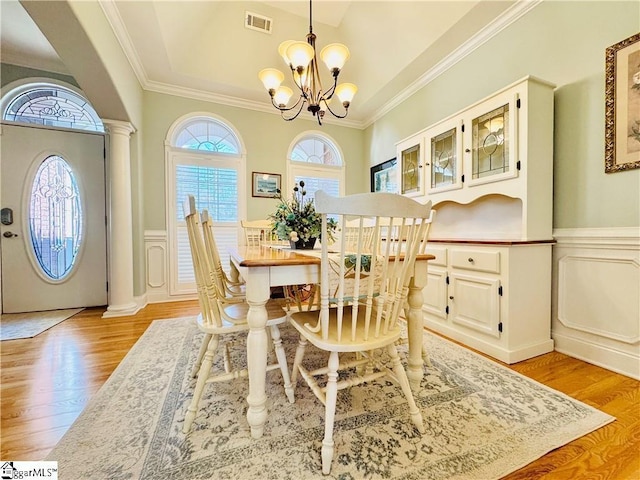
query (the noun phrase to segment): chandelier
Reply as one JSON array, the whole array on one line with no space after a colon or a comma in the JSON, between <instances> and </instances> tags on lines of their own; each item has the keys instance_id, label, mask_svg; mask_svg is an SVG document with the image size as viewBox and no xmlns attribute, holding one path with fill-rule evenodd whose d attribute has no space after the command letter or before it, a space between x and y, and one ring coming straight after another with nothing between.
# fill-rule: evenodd
<instances>
[{"instance_id":1,"label":"chandelier","mask_svg":"<svg viewBox=\"0 0 640 480\"><path fill-rule=\"evenodd\" d=\"M269 93L273 106L279 110L283 119L287 121L293 120L298 117L304 106L316 117L321 126L324 115L327 111L337 118L345 118L348 113L348 109L358 87L351 83L343 83L338 85L338 77L343 66L350 55L348 48L342 44L336 43L325 46L320 53L321 58L329 69L333 78L333 85L327 90L323 89L318 68L318 63L315 47L316 36L313 32L312 21L312 0L310 0L309 15L310 19L309 32L306 37L306 42L289 40L285 41L278 46L278 51L290 69L294 83L300 92L296 102L290 108L288 104L293 92L290 88L281 85L284 79L284 73L274 68L267 68L260 71L258 76ZM335 93L344 108L344 113L336 112L330 108L330 104Z\"/></svg>"}]
</instances>

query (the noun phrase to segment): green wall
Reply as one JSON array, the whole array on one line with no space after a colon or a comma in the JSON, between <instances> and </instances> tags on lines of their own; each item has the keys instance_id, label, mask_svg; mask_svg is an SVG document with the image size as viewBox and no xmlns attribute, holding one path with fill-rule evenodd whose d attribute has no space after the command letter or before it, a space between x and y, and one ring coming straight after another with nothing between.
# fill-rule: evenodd
<instances>
[{"instance_id":1,"label":"green wall","mask_svg":"<svg viewBox=\"0 0 640 480\"><path fill-rule=\"evenodd\" d=\"M395 156L395 143L487 96L499 89L527 75L533 75L556 84L555 98L554 173L554 228L630 227L640 225L640 169L604 174L604 127L605 49L640 30L640 1L602 1L596 2L544 1L383 117L367 128L364 134L369 164L374 165Z\"/></svg>"},{"instance_id":2,"label":"green wall","mask_svg":"<svg viewBox=\"0 0 640 480\"><path fill-rule=\"evenodd\" d=\"M165 230L165 162L164 143L169 129L176 120L187 114L197 112L207 112L223 118L238 131L246 151L246 180L248 187L247 220L263 219L275 209L275 200L250 197L251 173L255 171L282 174L283 191L289 191L291 181L286 178L288 148L298 135L306 131L320 131L331 137L338 145L342 151L346 165L347 193L366 191L369 185L368 168L364 159L361 130L325 124L319 128L317 122L298 119L288 123L277 115L152 92L145 92L144 111L144 184L145 230Z\"/></svg>"},{"instance_id":3,"label":"green wall","mask_svg":"<svg viewBox=\"0 0 640 480\"><path fill-rule=\"evenodd\" d=\"M79 86L73 77L67 75L50 72L45 72L40 70L3 63L0 66L0 86L3 87L12 82L25 78L33 77L52 78L65 82L79 88Z\"/></svg>"}]
</instances>

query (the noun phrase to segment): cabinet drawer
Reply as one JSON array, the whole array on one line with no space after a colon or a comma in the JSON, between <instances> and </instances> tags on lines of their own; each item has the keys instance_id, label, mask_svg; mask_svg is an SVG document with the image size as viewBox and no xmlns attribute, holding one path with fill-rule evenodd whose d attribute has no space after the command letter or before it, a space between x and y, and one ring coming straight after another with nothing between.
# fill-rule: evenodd
<instances>
[{"instance_id":1,"label":"cabinet drawer","mask_svg":"<svg viewBox=\"0 0 640 480\"><path fill-rule=\"evenodd\" d=\"M426 253L433 255L437 258L429 261L429 265L434 265L446 267L447 263L447 247L431 246L426 248Z\"/></svg>"},{"instance_id":2,"label":"cabinet drawer","mask_svg":"<svg viewBox=\"0 0 640 480\"><path fill-rule=\"evenodd\" d=\"M487 251L468 249L452 249L450 253L451 255L451 266L454 268L495 273L500 273L500 252L496 251Z\"/></svg>"}]
</instances>

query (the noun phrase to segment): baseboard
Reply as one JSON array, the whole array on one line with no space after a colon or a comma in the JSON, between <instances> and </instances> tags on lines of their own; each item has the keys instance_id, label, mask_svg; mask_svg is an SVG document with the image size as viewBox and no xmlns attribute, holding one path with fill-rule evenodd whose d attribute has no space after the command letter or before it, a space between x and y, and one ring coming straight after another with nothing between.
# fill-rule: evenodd
<instances>
[{"instance_id":1,"label":"baseboard","mask_svg":"<svg viewBox=\"0 0 640 480\"><path fill-rule=\"evenodd\" d=\"M614 349L603 345L597 344L580 339L552 332L552 337L555 342L555 350L559 352L584 361L635 379L640 381L640 355L636 355Z\"/></svg>"},{"instance_id":2,"label":"baseboard","mask_svg":"<svg viewBox=\"0 0 640 480\"><path fill-rule=\"evenodd\" d=\"M424 316L423 325L427 328L444 336L462 343L469 347L482 352L496 359L508 364L513 364L540 355L554 351L554 342L550 339L534 344L527 345L514 350L509 350L490 342L484 341L481 337L476 334L466 334L462 331L456 328L451 328L438 322L431 321L428 317Z\"/></svg>"}]
</instances>

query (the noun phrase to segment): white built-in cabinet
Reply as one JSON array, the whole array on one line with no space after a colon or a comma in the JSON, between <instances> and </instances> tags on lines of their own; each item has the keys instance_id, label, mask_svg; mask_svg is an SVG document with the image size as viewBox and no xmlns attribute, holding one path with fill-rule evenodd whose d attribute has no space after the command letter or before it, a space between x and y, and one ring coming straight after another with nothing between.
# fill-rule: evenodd
<instances>
[{"instance_id":1,"label":"white built-in cabinet","mask_svg":"<svg viewBox=\"0 0 640 480\"><path fill-rule=\"evenodd\" d=\"M553 178L553 84L531 77L526 77L457 113L397 143L401 193L426 201L431 200L437 213L432 227L428 251L437 258L429 263L429 281L424 290L424 322L427 327L508 363L513 363L554 350L550 334L551 304Z\"/></svg>"}]
</instances>

